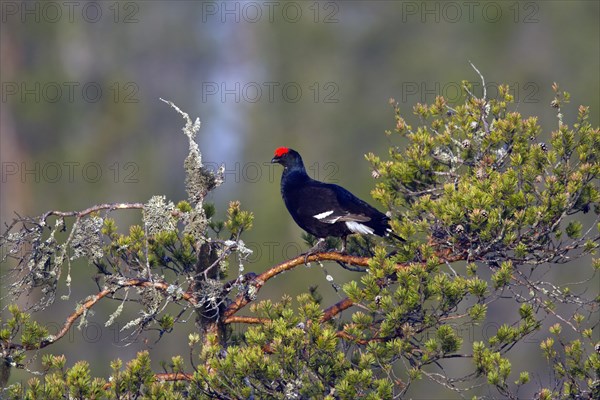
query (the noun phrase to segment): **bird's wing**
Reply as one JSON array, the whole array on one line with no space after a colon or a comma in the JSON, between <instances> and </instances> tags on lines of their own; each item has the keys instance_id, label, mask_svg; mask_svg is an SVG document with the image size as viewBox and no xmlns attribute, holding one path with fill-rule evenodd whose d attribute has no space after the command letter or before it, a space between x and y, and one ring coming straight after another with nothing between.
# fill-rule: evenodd
<instances>
[{"instance_id":1,"label":"bird's wing","mask_svg":"<svg viewBox=\"0 0 600 400\"><path fill-rule=\"evenodd\" d=\"M340 208L344 209L350 215L358 216L355 220L363 222L368 221L381 215L379 211L366 202L355 196L350 192L342 187L335 185L337 188L335 191L337 195L337 201L340 205ZM362 219L357 219L359 215Z\"/></svg>"},{"instance_id":2,"label":"bird's wing","mask_svg":"<svg viewBox=\"0 0 600 400\"><path fill-rule=\"evenodd\" d=\"M304 212L310 212L312 217L324 223L351 222L366 222L372 219L368 214L372 207L361 200L357 198L345 189L337 185L329 184L319 182L316 184L305 187L306 193L305 199L308 199L304 205Z\"/></svg>"},{"instance_id":3,"label":"bird's wing","mask_svg":"<svg viewBox=\"0 0 600 400\"><path fill-rule=\"evenodd\" d=\"M363 234L374 234L377 230L377 226L388 217L340 186L314 181L297 187L287 198L291 200L290 205L297 221L311 221L327 224L343 223L351 232Z\"/></svg>"}]
</instances>

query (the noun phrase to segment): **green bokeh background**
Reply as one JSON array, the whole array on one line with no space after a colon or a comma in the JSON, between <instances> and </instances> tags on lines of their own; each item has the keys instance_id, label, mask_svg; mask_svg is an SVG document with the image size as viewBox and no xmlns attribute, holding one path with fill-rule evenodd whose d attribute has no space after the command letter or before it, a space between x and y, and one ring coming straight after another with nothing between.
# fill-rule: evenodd
<instances>
[{"instance_id":1,"label":"green bokeh background","mask_svg":"<svg viewBox=\"0 0 600 400\"><path fill-rule=\"evenodd\" d=\"M0 223L9 222L15 211L22 215L37 215L47 210L79 210L101 202L146 202L152 194L163 194L175 202L185 198L183 164L187 151L187 140L181 133L182 119L158 98L170 99L192 116L201 118L200 148L209 166L226 165L226 182L209 196L222 218L228 201L241 199L243 208L255 212L255 227L244 238L256 252L246 270L259 272L307 248L300 239L301 232L288 215L279 196L279 169L268 164L275 148L284 145L300 151L313 177L341 184L367 200L374 185L364 154L370 151L384 155L390 145L403 145L399 139L385 137L384 130L393 128L393 114L387 99L394 97L411 123L413 104L432 101L438 93L458 102L457 90L463 78L477 84L476 93L481 94L479 78L468 62L473 62L485 77L492 97L499 83L510 83L517 101L516 110L525 115L538 115L546 137L557 127L555 112L550 106L553 81L572 94L572 102L564 111L566 123L573 123L578 104L590 105L592 125L600 122L600 1L545 1L445 2L439 1L265 2L229 2L151 1L78 3L2 1L0 34L2 98L0 114L2 176ZM103 324L118 304L104 303L90 319L90 328L74 331L49 350L67 355L70 364L81 358L91 360L93 372L106 375L109 361L117 357L128 360L140 349L150 348L154 362L186 352L187 333L194 329L193 319L157 343L152 333L125 347L125 334ZM259 297L277 299L284 293L298 294L317 284L327 305L339 298L318 266L291 271L263 289ZM40 318L60 326L77 301L95 291L92 267L75 263L72 301L59 301ZM545 380L545 365L538 351L539 335L514 356L522 369L529 367ZM446 398L451 394L425 382L410 393L416 398ZM340 284L355 277L330 264L326 269ZM139 220L138 213L118 213L121 227ZM556 277L577 275L576 264L551 272ZM515 319L516 315L497 307L490 316ZM29 379L28 372L14 371L10 382ZM121 318L120 327L137 315L134 308ZM464 332L466 347L478 336Z\"/></svg>"}]
</instances>

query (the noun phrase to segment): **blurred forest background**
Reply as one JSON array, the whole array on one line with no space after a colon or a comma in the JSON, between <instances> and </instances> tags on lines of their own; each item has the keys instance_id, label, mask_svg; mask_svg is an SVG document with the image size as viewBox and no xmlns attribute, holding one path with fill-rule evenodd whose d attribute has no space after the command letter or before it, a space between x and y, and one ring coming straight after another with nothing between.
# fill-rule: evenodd
<instances>
[{"instance_id":1,"label":"blurred forest background","mask_svg":"<svg viewBox=\"0 0 600 400\"><path fill-rule=\"evenodd\" d=\"M0 197L2 227L17 213L36 216L47 210L81 210L95 204L111 202L146 202L153 194L163 194L174 202L185 199L183 161L187 153L187 139L181 134L182 118L158 98L173 100L183 111L201 119L200 148L210 168L225 164L227 181L210 197L222 218L229 200L241 199L243 208L255 213L254 227L243 239L256 251L248 268L259 272L306 249L300 230L288 215L279 194L280 167L268 164L276 147L289 146L301 152L312 177L340 184L367 200L374 185L364 153L386 154L389 146L403 144L398 138L387 138L383 131L394 128L393 113L387 99L395 98L408 121L416 126L412 105L432 101L438 93L457 103L462 79L474 82L476 94L482 94L479 78L467 61L473 62L486 78L488 96L493 96L499 83L511 84L518 105L517 110L525 116L538 115L546 137L557 127L555 111L550 106L552 81L571 93L573 101L564 111L565 123L572 124L579 104L589 105L593 127L600 122L600 1L415 2L411 1L295 2L197 2L187 1L1 2L1 69L2 95L0 122L2 175ZM107 374L108 362L118 357L128 361L139 349L150 348L155 367L175 354L187 354L187 334L194 329L193 319L159 341L153 331L133 342L118 330L138 313L134 308L125 313L114 327L103 326L118 304L105 303L96 308L88 327L74 330L47 351L66 354L70 366L78 359L90 360L94 374ZM339 298L318 266L291 271L261 291L260 298L279 299L285 292L294 296L317 284L327 306ZM69 301L59 301L39 319L60 327L76 302L97 290L93 281L94 267L75 263L73 292ZM539 347L541 333L512 354L516 364L538 372L541 380L547 379ZM577 280L577 263L555 267L547 278ZM327 268L339 284L359 277L330 264ZM418 397L437 397L438 388L426 383L411 392ZM120 228L141 220L136 212L118 212ZM497 306L490 310L488 319L516 318ZM29 379L29 373L14 370L10 382ZM464 332L465 347L480 337L473 332ZM492 336L499 325L491 321L483 328ZM237 265L231 265L231 276L237 275Z\"/></svg>"}]
</instances>

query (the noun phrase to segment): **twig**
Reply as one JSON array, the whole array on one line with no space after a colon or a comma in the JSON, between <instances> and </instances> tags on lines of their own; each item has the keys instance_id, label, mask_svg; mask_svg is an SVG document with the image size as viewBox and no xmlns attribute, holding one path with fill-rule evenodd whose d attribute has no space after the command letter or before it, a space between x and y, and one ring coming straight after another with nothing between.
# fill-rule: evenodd
<instances>
[{"instance_id":1,"label":"twig","mask_svg":"<svg viewBox=\"0 0 600 400\"><path fill-rule=\"evenodd\" d=\"M158 373L154 374L154 380L157 381L167 382L182 381L191 381L193 378L193 374L186 373L182 372L175 373ZM113 386L113 382L107 382L103 387L104 390L109 390Z\"/></svg>"},{"instance_id":2,"label":"twig","mask_svg":"<svg viewBox=\"0 0 600 400\"><path fill-rule=\"evenodd\" d=\"M44 221L50 216L54 215L64 217L70 217L75 216L79 218L98 211L104 210L127 209L144 209L144 203L104 203L106 204L101 204L90 207L81 211L67 211L69 212L55 211L55 210L44 213L40 218Z\"/></svg>"},{"instance_id":3,"label":"twig","mask_svg":"<svg viewBox=\"0 0 600 400\"><path fill-rule=\"evenodd\" d=\"M71 314L67 318L61 330L57 334L45 338L39 343L31 345L26 345L15 343L11 343L8 347L12 349L25 350L31 350L44 348L56 342L66 335L74 323L86 312L90 309L103 298L121 288L128 287L152 287L161 291L167 293L170 285L164 282L153 282L142 279L127 279L129 280L119 281L115 284L119 287L107 288L94 295L89 298L82 304ZM197 299L190 294L182 292L181 297L194 306L197 304Z\"/></svg>"},{"instance_id":4,"label":"twig","mask_svg":"<svg viewBox=\"0 0 600 400\"><path fill-rule=\"evenodd\" d=\"M180 380L191 381L193 378L193 374L192 374L180 372L176 373L158 373L154 375L154 379L158 381L182 381Z\"/></svg>"},{"instance_id":5,"label":"twig","mask_svg":"<svg viewBox=\"0 0 600 400\"><path fill-rule=\"evenodd\" d=\"M486 91L485 80L483 76L480 71L474 65L470 60L468 61L472 68L476 71L480 78L482 82L483 88L483 100L487 101L487 95Z\"/></svg>"},{"instance_id":6,"label":"twig","mask_svg":"<svg viewBox=\"0 0 600 400\"><path fill-rule=\"evenodd\" d=\"M235 316L235 315L227 318L227 319L223 322L227 324L234 323L257 324L265 324L271 322L272 320L268 318L253 317L245 316Z\"/></svg>"}]
</instances>

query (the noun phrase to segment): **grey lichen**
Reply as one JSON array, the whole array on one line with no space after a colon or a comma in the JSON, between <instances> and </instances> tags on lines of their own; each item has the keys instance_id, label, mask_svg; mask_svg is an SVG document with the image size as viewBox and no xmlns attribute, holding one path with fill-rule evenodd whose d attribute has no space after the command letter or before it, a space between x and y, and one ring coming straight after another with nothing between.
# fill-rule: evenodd
<instances>
[{"instance_id":1,"label":"grey lichen","mask_svg":"<svg viewBox=\"0 0 600 400\"><path fill-rule=\"evenodd\" d=\"M176 301L180 300L183 296L185 292L184 291L180 286L176 285L169 285L167 289L167 293L172 296L172 298Z\"/></svg>"},{"instance_id":2,"label":"grey lichen","mask_svg":"<svg viewBox=\"0 0 600 400\"><path fill-rule=\"evenodd\" d=\"M120 332L123 332L133 328L139 326L141 322L142 322L144 318L143 317L139 317L130 321L126 324L120 329Z\"/></svg>"},{"instance_id":3,"label":"grey lichen","mask_svg":"<svg viewBox=\"0 0 600 400\"><path fill-rule=\"evenodd\" d=\"M122 314L124 307L124 302L121 302L117 308L109 317L109 318L105 323L105 327L109 327L109 326L113 325L117 317L118 317Z\"/></svg>"},{"instance_id":4,"label":"grey lichen","mask_svg":"<svg viewBox=\"0 0 600 400\"><path fill-rule=\"evenodd\" d=\"M101 259L104 255L102 248L102 239L101 230L104 222L103 218L96 216L92 216L93 217L79 219L73 229L72 237L70 246L73 251L72 260L83 257L87 259L91 262L95 262Z\"/></svg>"},{"instance_id":5,"label":"grey lichen","mask_svg":"<svg viewBox=\"0 0 600 400\"><path fill-rule=\"evenodd\" d=\"M223 181L222 177L215 175L208 169L203 166L202 159L196 140L201 124L198 118L194 121L190 118L188 114L179 109L174 103L161 99L175 109L183 118L187 123L182 129L189 142L189 153L184 162L184 166L186 173L186 188L189 200L192 205L201 204L205 195L217 186Z\"/></svg>"},{"instance_id":6,"label":"grey lichen","mask_svg":"<svg viewBox=\"0 0 600 400\"><path fill-rule=\"evenodd\" d=\"M235 241L231 240L225 241L226 249L235 249L238 255L238 270L240 277L243 273L245 268L244 264L253 253L253 250L252 250L246 246L242 239ZM225 273L228 266L227 260L224 256L223 261L220 267Z\"/></svg>"},{"instance_id":7,"label":"grey lichen","mask_svg":"<svg viewBox=\"0 0 600 400\"><path fill-rule=\"evenodd\" d=\"M196 207L184 218L185 226L183 232L184 235L189 235L194 238L195 242L200 245L205 242L205 237L208 224L208 220L205 215L204 211L202 207Z\"/></svg>"},{"instance_id":8,"label":"grey lichen","mask_svg":"<svg viewBox=\"0 0 600 400\"><path fill-rule=\"evenodd\" d=\"M173 214L175 207L171 201L167 202L166 197L157 195L152 197L144 206L143 214L144 216L144 222L147 234L151 236L162 232L175 231L177 222Z\"/></svg>"},{"instance_id":9,"label":"grey lichen","mask_svg":"<svg viewBox=\"0 0 600 400\"><path fill-rule=\"evenodd\" d=\"M191 235L198 243L204 243L208 222L203 209L203 200L207 193L212 190L223 182L223 167L215 174L204 166L202 162L202 156L199 150L196 140L197 135L200 129L201 123L198 118L194 121L190 118L188 114L179 109L173 102L160 99L164 102L168 104L178 112L182 116L186 123L182 129L189 142L189 152L184 162L184 167L186 175L185 183L189 201L194 208L186 217L186 225L183 233Z\"/></svg>"},{"instance_id":10,"label":"grey lichen","mask_svg":"<svg viewBox=\"0 0 600 400\"><path fill-rule=\"evenodd\" d=\"M221 280L211 279L207 279L201 283L198 293L199 297L197 307L202 316L211 319L215 319L219 317L219 308L226 301L223 295L223 286Z\"/></svg>"},{"instance_id":11,"label":"grey lichen","mask_svg":"<svg viewBox=\"0 0 600 400\"><path fill-rule=\"evenodd\" d=\"M165 297L162 292L153 287L146 288L139 288L141 302L146 310L148 314L155 314L165 299Z\"/></svg>"},{"instance_id":12,"label":"grey lichen","mask_svg":"<svg viewBox=\"0 0 600 400\"><path fill-rule=\"evenodd\" d=\"M64 247L56 241L55 234L62 227L59 223L52 229L48 237L44 240L44 231L45 221L31 218L22 219L23 226L17 234L4 236L2 245L10 239L12 258L14 253L21 253L19 264L26 267L27 274L9 274L3 278L8 280L2 283L4 288L5 282L12 282L8 285L10 295L14 298L18 298L24 293L29 293L35 288L41 288L41 296L30 306L33 311L42 310L54 302L59 277L63 259L62 255Z\"/></svg>"}]
</instances>

